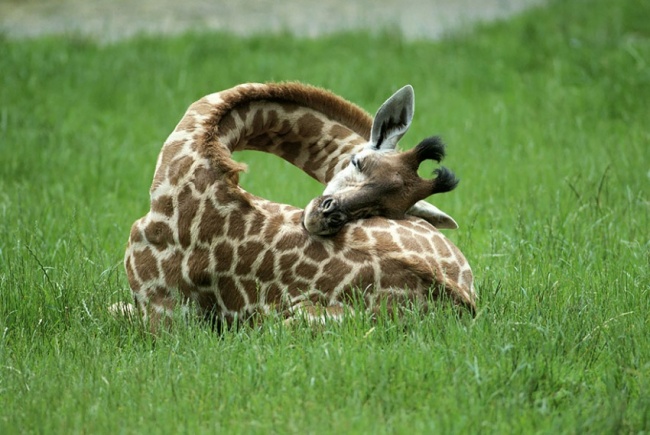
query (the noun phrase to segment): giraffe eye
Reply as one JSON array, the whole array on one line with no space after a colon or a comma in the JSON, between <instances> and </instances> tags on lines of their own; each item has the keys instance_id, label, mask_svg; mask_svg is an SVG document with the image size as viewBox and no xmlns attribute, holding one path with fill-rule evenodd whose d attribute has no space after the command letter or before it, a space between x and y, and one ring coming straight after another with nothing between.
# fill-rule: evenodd
<instances>
[{"instance_id":1,"label":"giraffe eye","mask_svg":"<svg viewBox=\"0 0 650 435\"><path fill-rule=\"evenodd\" d=\"M360 171L362 170L361 162L359 160L356 156L357 155L354 155L351 160L351 164Z\"/></svg>"}]
</instances>

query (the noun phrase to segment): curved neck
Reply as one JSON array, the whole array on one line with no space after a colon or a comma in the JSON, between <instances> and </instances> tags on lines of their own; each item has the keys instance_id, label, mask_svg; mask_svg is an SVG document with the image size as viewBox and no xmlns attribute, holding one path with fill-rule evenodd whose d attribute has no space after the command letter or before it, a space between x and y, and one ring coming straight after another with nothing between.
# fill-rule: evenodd
<instances>
[{"instance_id":1,"label":"curved neck","mask_svg":"<svg viewBox=\"0 0 650 435\"><path fill-rule=\"evenodd\" d=\"M240 150L257 150L275 154L293 164L320 182L325 184L348 163L350 155L361 150L368 140L373 119L360 108L329 92L321 89L296 83L278 84L247 84L207 96L192 104L168 138L159 155L150 192L152 199L190 183L202 193L210 184L223 183L224 188L241 196L238 173L246 166L232 160L232 152Z\"/></svg>"},{"instance_id":2,"label":"curved neck","mask_svg":"<svg viewBox=\"0 0 650 435\"><path fill-rule=\"evenodd\" d=\"M275 154L296 166L320 182L325 184L348 162L349 156L362 148L368 140L373 119L361 109L341 98L321 89L294 83L284 84L248 85L239 86L229 90L203 98L213 109L203 123L205 133L202 142L204 152L218 159L225 158L223 151L230 153L242 150L255 150Z\"/></svg>"}]
</instances>

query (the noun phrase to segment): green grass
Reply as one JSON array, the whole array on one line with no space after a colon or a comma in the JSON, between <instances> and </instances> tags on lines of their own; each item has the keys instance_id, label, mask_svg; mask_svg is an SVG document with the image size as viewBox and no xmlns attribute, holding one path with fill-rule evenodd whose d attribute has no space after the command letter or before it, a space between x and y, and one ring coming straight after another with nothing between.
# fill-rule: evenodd
<instances>
[{"instance_id":1,"label":"green grass","mask_svg":"<svg viewBox=\"0 0 650 435\"><path fill-rule=\"evenodd\" d=\"M286 35L243 39L221 34L199 34L168 38L140 38L104 47L78 37L14 41L0 38L0 377L0 433L306 433L474 433L647 433L650 429L650 109L650 5L636 0L564 2L439 42L409 42L393 35L348 34L303 41ZM398 87L410 82L416 90L415 124L402 142L407 149L429 134L442 134L448 145L447 165L463 179L456 192L433 198L436 204L456 218L462 228L449 234L473 264L480 296L478 317L473 320L442 312L434 317L408 316L403 321L355 319L317 331L302 327L287 329L275 320L219 336L190 321L153 343L138 327L106 313L109 303L131 300L121 261L131 223L148 210L147 195L158 150L189 104L203 95L247 81L299 80L328 88L372 111ZM277 159L252 153L236 156L251 167L243 182L252 193L302 207L323 189Z\"/></svg>"}]
</instances>

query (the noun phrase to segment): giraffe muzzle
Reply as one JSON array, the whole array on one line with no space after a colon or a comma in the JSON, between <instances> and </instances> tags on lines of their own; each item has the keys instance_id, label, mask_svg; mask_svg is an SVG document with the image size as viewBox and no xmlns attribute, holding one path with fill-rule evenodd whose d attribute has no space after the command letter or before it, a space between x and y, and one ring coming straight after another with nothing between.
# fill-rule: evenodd
<instances>
[{"instance_id":1,"label":"giraffe muzzle","mask_svg":"<svg viewBox=\"0 0 650 435\"><path fill-rule=\"evenodd\" d=\"M302 223L305 229L310 233L315 235L324 236L332 235L337 233L349 219L347 215L341 209L339 201L334 197L326 195L315 198L308 204L303 213Z\"/></svg>"}]
</instances>

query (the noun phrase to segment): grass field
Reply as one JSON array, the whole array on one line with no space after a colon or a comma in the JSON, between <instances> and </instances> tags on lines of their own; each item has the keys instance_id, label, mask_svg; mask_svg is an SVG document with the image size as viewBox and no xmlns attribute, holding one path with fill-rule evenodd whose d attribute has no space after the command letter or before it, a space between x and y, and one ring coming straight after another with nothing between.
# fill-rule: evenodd
<instances>
[{"instance_id":1,"label":"grass field","mask_svg":"<svg viewBox=\"0 0 650 435\"><path fill-rule=\"evenodd\" d=\"M286 35L243 39L221 34L196 34L170 38L140 38L106 46L75 37L12 41L0 37L0 433L559 433L649 433L650 419L650 3L634 0L559 1L514 19L435 42L408 42L395 35L346 34L303 41ZM456 218L462 228L449 234L472 263L480 296L478 317L459 319L443 310L435 317L410 316L400 321L357 318L316 331L301 326L287 331L277 320L219 336L190 321L155 342L126 320L112 318L105 309L111 302L131 300L121 261L131 223L148 210L148 191L158 150L189 104L201 96L245 81L299 80L328 88L372 112L395 89L409 82L416 88L416 120L401 144L408 149L426 135L441 134L449 146L445 163L463 179L457 191L436 197L435 204ZM249 192L302 207L323 188L283 162L261 154L236 155L250 166L242 182Z\"/></svg>"}]
</instances>

